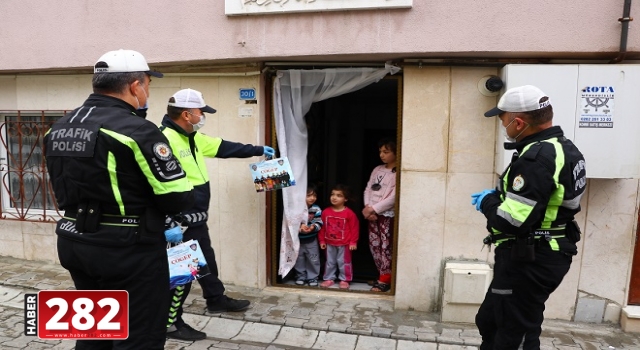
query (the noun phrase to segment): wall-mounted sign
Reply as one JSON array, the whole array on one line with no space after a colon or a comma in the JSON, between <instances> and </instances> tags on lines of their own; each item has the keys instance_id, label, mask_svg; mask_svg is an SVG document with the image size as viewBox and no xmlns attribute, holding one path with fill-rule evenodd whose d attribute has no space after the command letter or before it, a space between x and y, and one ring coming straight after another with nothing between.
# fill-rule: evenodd
<instances>
[{"instance_id":1,"label":"wall-mounted sign","mask_svg":"<svg viewBox=\"0 0 640 350\"><path fill-rule=\"evenodd\" d=\"M613 86L599 86L595 85L585 87L580 91L581 97L578 108L580 112L579 128L613 128L614 116L614 103L615 91Z\"/></svg>"},{"instance_id":2,"label":"wall-mounted sign","mask_svg":"<svg viewBox=\"0 0 640 350\"><path fill-rule=\"evenodd\" d=\"M302 12L337 11L348 10L382 9L405 8L411 8L414 0L225 0L225 14L230 16L235 15L254 15L279 13Z\"/></svg>"},{"instance_id":3,"label":"wall-mounted sign","mask_svg":"<svg viewBox=\"0 0 640 350\"><path fill-rule=\"evenodd\" d=\"M253 107L239 107L238 110L238 116L241 118L248 118L253 117L254 110Z\"/></svg>"},{"instance_id":4,"label":"wall-mounted sign","mask_svg":"<svg viewBox=\"0 0 640 350\"><path fill-rule=\"evenodd\" d=\"M256 98L256 90L253 88L243 88L239 89L239 99L242 100L255 100Z\"/></svg>"}]
</instances>

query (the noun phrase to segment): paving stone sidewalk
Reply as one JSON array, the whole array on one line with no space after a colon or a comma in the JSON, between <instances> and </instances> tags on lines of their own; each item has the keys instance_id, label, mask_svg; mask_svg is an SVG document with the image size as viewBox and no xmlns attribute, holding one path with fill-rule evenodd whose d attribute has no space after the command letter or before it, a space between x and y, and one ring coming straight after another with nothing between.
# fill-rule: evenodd
<instances>
[{"instance_id":1,"label":"paving stone sidewalk","mask_svg":"<svg viewBox=\"0 0 640 350\"><path fill-rule=\"evenodd\" d=\"M256 289L227 286L229 297L250 299L253 306L244 312L213 314L205 313L205 303L198 285L194 283L192 291L185 305L185 320L194 327L207 333L208 339L195 342L168 341L165 349L370 349L394 349L399 350L422 349L437 350L477 349L480 344L480 337L474 325L444 323L438 322L439 314L393 309L392 297L295 288L274 288ZM0 349L73 349L73 341L46 341L23 336L23 293L46 289L73 289L73 284L66 270L57 264L0 257ZM622 332L618 325L578 323L552 320L546 320L543 326L542 349L640 349L640 335Z\"/></svg>"}]
</instances>

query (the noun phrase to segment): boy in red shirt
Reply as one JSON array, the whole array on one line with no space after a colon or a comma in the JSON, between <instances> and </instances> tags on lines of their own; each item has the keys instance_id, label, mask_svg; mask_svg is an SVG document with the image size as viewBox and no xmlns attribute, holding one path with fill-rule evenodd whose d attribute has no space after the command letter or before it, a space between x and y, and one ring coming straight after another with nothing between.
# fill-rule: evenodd
<instances>
[{"instance_id":1,"label":"boy in red shirt","mask_svg":"<svg viewBox=\"0 0 640 350\"><path fill-rule=\"evenodd\" d=\"M328 288L335 284L334 280L337 269L340 289L348 289L353 276L351 251L357 249L357 243L359 236L359 221L354 212L345 205L350 197L350 192L347 186L338 184L332 188L330 198L331 206L322 211L322 220L324 224L318 235L318 239L320 244L320 248L326 251L326 257L325 270L321 287Z\"/></svg>"}]
</instances>

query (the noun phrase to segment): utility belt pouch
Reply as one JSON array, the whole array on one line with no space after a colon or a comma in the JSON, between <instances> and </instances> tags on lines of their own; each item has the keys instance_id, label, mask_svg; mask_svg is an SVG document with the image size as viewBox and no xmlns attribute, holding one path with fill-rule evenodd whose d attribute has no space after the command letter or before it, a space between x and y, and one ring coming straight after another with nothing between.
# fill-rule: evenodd
<instances>
[{"instance_id":1,"label":"utility belt pouch","mask_svg":"<svg viewBox=\"0 0 640 350\"><path fill-rule=\"evenodd\" d=\"M534 244L535 242L533 234L528 235L516 237L515 241L511 248L511 261L528 262L533 262L535 259L535 248Z\"/></svg>"},{"instance_id":2,"label":"utility belt pouch","mask_svg":"<svg viewBox=\"0 0 640 350\"><path fill-rule=\"evenodd\" d=\"M95 201L90 201L86 202L83 202L78 205L76 215L76 228L79 232L88 233L93 233L97 232L100 225L101 210L101 206L99 202Z\"/></svg>"},{"instance_id":3,"label":"utility belt pouch","mask_svg":"<svg viewBox=\"0 0 640 350\"><path fill-rule=\"evenodd\" d=\"M147 207L144 214L140 217L139 234L139 240L143 242L149 242L151 238L151 240L156 241L157 239L162 237L165 229L165 216L156 209L151 207Z\"/></svg>"},{"instance_id":4,"label":"utility belt pouch","mask_svg":"<svg viewBox=\"0 0 640 350\"><path fill-rule=\"evenodd\" d=\"M566 235L567 239L574 243L576 243L580 241L581 237L581 233L580 228L575 220L571 220L573 221L567 223L566 228Z\"/></svg>"}]
</instances>

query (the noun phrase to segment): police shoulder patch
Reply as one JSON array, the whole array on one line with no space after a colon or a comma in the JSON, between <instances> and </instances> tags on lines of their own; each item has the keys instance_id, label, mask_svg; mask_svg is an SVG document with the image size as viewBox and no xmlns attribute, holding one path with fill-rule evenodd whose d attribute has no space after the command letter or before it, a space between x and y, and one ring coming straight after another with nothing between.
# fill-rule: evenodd
<instances>
[{"instance_id":1,"label":"police shoulder patch","mask_svg":"<svg viewBox=\"0 0 640 350\"><path fill-rule=\"evenodd\" d=\"M166 161L172 158L172 154L170 147L165 143L163 142L157 142L159 143L154 144L153 149L155 156L161 160Z\"/></svg>"},{"instance_id":2,"label":"police shoulder patch","mask_svg":"<svg viewBox=\"0 0 640 350\"><path fill-rule=\"evenodd\" d=\"M525 183L525 181L523 177L520 174L516 176L513 181L512 188L515 191L519 191L524 187Z\"/></svg>"}]
</instances>

